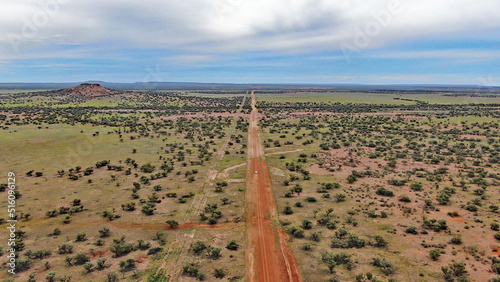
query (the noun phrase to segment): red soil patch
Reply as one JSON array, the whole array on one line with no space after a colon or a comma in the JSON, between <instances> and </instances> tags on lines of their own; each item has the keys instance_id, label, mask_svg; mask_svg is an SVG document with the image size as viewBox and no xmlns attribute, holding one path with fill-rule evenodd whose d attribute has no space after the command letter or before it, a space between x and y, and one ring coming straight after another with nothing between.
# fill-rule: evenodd
<instances>
[{"instance_id":1,"label":"red soil patch","mask_svg":"<svg viewBox=\"0 0 500 282\"><path fill-rule=\"evenodd\" d=\"M141 256L137 258L136 259L135 261L140 264L141 263L146 262L144 261L148 260L148 257L146 256Z\"/></svg>"},{"instance_id":2,"label":"red soil patch","mask_svg":"<svg viewBox=\"0 0 500 282\"><path fill-rule=\"evenodd\" d=\"M466 220L460 217L452 217L451 216L450 221L455 222L462 223L466 223Z\"/></svg>"},{"instance_id":3,"label":"red soil patch","mask_svg":"<svg viewBox=\"0 0 500 282\"><path fill-rule=\"evenodd\" d=\"M107 255L108 251L101 251L97 252L92 252L94 253L90 252L86 254L89 256L94 257L102 257Z\"/></svg>"},{"instance_id":4,"label":"red soil patch","mask_svg":"<svg viewBox=\"0 0 500 282\"><path fill-rule=\"evenodd\" d=\"M248 151L249 162L247 168L247 232L249 244L246 254L247 262L247 272L249 276L249 281L267 281L271 282L280 281L301 281L296 261L286 242L286 235L281 228L273 226L276 219L276 206L274 201L269 172L262 148L259 134L258 121L258 112L255 106L256 102L254 93L252 91L252 111L250 115L250 119Z\"/></svg>"},{"instance_id":5,"label":"red soil patch","mask_svg":"<svg viewBox=\"0 0 500 282\"><path fill-rule=\"evenodd\" d=\"M492 252L493 255L499 257L500 257L500 247L499 245L495 245L493 244L491 245L490 245Z\"/></svg>"}]
</instances>

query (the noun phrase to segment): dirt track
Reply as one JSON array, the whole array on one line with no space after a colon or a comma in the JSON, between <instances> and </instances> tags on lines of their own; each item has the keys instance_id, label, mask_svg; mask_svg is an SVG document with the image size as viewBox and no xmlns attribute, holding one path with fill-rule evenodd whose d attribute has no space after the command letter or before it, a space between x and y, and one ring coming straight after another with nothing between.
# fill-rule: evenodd
<instances>
[{"instance_id":1,"label":"dirt track","mask_svg":"<svg viewBox=\"0 0 500 282\"><path fill-rule=\"evenodd\" d=\"M248 247L246 255L247 263L247 272L249 277L249 281L301 281L296 262L294 257L286 243L287 236L278 224L275 201L274 200L269 173L263 150L261 144L258 125L259 116L257 108L255 106L256 102L254 92L252 92L252 111L250 115L249 137L248 144L247 189L247 225Z\"/></svg>"}]
</instances>

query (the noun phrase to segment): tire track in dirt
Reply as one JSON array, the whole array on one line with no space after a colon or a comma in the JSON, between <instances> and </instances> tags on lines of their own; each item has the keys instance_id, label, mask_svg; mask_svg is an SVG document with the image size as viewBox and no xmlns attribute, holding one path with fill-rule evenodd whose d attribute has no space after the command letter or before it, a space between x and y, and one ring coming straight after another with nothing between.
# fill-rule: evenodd
<instances>
[{"instance_id":1,"label":"tire track in dirt","mask_svg":"<svg viewBox=\"0 0 500 282\"><path fill-rule=\"evenodd\" d=\"M229 177L229 173L230 171L241 167L246 166L247 163L245 162L240 164L227 168L221 172L219 173L218 178L222 178L227 179Z\"/></svg>"},{"instance_id":2,"label":"tire track in dirt","mask_svg":"<svg viewBox=\"0 0 500 282\"><path fill-rule=\"evenodd\" d=\"M252 111L250 115L250 121L248 143L247 190L247 227L248 247L246 252L247 266L247 272L249 281L267 281L271 282L280 281L302 281L300 276L295 258L287 245L287 235L277 223L277 213L268 169L261 143L258 124L259 118L254 91L252 91Z\"/></svg>"},{"instance_id":3,"label":"tire track in dirt","mask_svg":"<svg viewBox=\"0 0 500 282\"><path fill-rule=\"evenodd\" d=\"M299 152L303 151L303 149L297 149L296 150L288 151L278 152L268 153L264 155L266 156L277 155L290 153Z\"/></svg>"},{"instance_id":4,"label":"tire track in dirt","mask_svg":"<svg viewBox=\"0 0 500 282\"><path fill-rule=\"evenodd\" d=\"M157 222L145 223L135 222L113 221L107 221L103 220L101 221L97 221L79 222L79 226L102 226L119 228L124 229L158 230L159 231L178 231L196 229L219 230L228 230L243 227L241 223L228 222L221 224L213 224L213 225L201 223L193 222L187 222L174 227L170 227L170 225L166 223ZM50 218L46 218L48 219L39 220L35 222L21 222L19 226L31 226L46 225L50 223ZM30 223L29 225L24 223Z\"/></svg>"}]
</instances>

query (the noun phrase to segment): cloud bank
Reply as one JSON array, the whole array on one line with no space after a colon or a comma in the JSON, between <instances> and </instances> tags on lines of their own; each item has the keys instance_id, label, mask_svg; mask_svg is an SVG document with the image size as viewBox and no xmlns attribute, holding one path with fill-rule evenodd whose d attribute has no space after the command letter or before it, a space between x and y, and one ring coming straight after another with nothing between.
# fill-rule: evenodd
<instances>
[{"instance_id":1,"label":"cloud bank","mask_svg":"<svg viewBox=\"0 0 500 282\"><path fill-rule=\"evenodd\" d=\"M351 82L367 81L358 77L394 77L403 76L439 80L434 74L442 73L443 81L461 81L461 77L469 77L469 82L474 82L479 75L498 75L497 66L500 56L496 47L500 40L500 0L422 0L418 1L402 0L194 0L173 1L169 0L100 0L3 0L0 12L0 72L4 80L37 79L84 79L88 77L110 80L141 79L146 68L155 68L158 64L169 69L169 80L246 81L250 78L259 81L272 77L279 81L296 80L305 77L302 81L335 82L338 77L354 77ZM290 68L298 68L306 73L291 72Z\"/></svg>"},{"instance_id":2,"label":"cloud bank","mask_svg":"<svg viewBox=\"0 0 500 282\"><path fill-rule=\"evenodd\" d=\"M398 0L351 1L347 0L201 0L167 1L153 0L147 1L117 0L98 1L50 0L30 1L4 0L0 12L0 25L3 29L0 41L3 57L29 57L34 49L38 54L55 49L61 45L88 46L102 45L111 48L127 47L184 50L207 53L215 53L266 50L285 52L307 52L311 50L339 50L342 43L353 44L358 31L374 33L367 48L374 48L398 42L432 36L448 35L456 37L464 37L500 27L500 2L495 0L474 1L470 0L424 0L420 1ZM398 12L388 14L388 8L392 5L398 5ZM12 44L17 45L19 54L13 54ZM381 23L378 31L372 24L377 21Z\"/></svg>"}]
</instances>

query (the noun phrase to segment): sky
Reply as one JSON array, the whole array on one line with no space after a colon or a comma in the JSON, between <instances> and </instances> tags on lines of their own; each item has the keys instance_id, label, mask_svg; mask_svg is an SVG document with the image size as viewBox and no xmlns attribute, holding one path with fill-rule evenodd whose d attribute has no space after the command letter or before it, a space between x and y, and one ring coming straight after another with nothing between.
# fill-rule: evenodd
<instances>
[{"instance_id":1,"label":"sky","mask_svg":"<svg viewBox=\"0 0 500 282\"><path fill-rule=\"evenodd\" d=\"M150 0L146 1L128 0L1 0L0 9L0 82L79 82L93 80L112 82L146 82L153 81L176 82L238 83L399 84L449 84L500 85L500 1L496 0L270 0Z\"/></svg>"}]
</instances>

